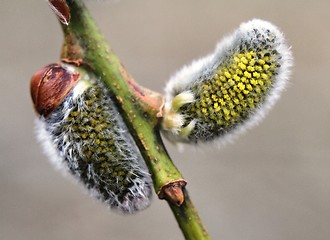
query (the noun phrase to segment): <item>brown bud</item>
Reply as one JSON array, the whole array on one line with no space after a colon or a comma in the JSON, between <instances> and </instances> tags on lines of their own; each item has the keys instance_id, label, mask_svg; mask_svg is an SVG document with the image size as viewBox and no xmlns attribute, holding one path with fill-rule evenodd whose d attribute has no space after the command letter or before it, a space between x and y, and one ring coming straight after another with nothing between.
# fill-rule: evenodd
<instances>
[{"instance_id":1,"label":"brown bud","mask_svg":"<svg viewBox=\"0 0 330 240\"><path fill-rule=\"evenodd\" d=\"M48 0L49 5L60 21L62 23L66 25L68 25L71 17L69 8L65 0Z\"/></svg>"},{"instance_id":2,"label":"brown bud","mask_svg":"<svg viewBox=\"0 0 330 240\"><path fill-rule=\"evenodd\" d=\"M41 115L45 117L53 111L57 107L61 104L68 95L79 80L79 73L59 64L51 64L46 66L37 72L33 75L31 80L30 87L31 95L35 110Z\"/></svg>"},{"instance_id":3,"label":"brown bud","mask_svg":"<svg viewBox=\"0 0 330 240\"><path fill-rule=\"evenodd\" d=\"M185 180L181 179L182 180L178 180L171 182L168 183L163 186L158 194L158 197L161 199L165 199L169 201L173 204L179 207L181 206L184 201L184 196L183 189L186 185L187 183Z\"/></svg>"}]
</instances>

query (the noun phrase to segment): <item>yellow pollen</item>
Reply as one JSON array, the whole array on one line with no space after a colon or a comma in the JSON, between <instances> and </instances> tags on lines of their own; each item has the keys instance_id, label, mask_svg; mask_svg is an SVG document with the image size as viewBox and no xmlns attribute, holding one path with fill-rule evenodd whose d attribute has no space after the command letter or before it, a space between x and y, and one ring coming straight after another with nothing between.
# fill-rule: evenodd
<instances>
[{"instance_id":1,"label":"yellow pollen","mask_svg":"<svg viewBox=\"0 0 330 240\"><path fill-rule=\"evenodd\" d=\"M268 71L267 70L271 67L270 66L266 64L264 65L263 66L264 70Z\"/></svg>"},{"instance_id":2,"label":"yellow pollen","mask_svg":"<svg viewBox=\"0 0 330 240\"><path fill-rule=\"evenodd\" d=\"M241 69L236 69L236 74L240 76L244 74L243 73Z\"/></svg>"},{"instance_id":3,"label":"yellow pollen","mask_svg":"<svg viewBox=\"0 0 330 240\"><path fill-rule=\"evenodd\" d=\"M265 61L261 59L259 59L258 62L260 65L264 65L265 63Z\"/></svg>"},{"instance_id":4,"label":"yellow pollen","mask_svg":"<svg viewBox=\"0 0 330 240\"><path fill-rule=\"evenodd\" d=\"M249 72L254 72L255 70L255 68L251 66L248 66L247 69Z\"/></svg>"},{"instance_id":5,"label":"yellow pollen","mask_svg":"<svg viewBox=\"0 0 330 240\"><path fill-rule=\"evenodd\" d=\"M223 106L226 104L224 100L223 99L219 99L219 103Z\"/></svg>"},{"instance_id":6,"label":"yellow pollen","mask_svg":"<svg viewBox=\"0 0 330 240\"><path fill-rule=\"evenodd\" d=\"M250 78L251 78L251 73L250 73L246 71L245 70L244 75L245 77Z\"/></svg>"},{"instance_id":7,"label":"yellow pollen","mask_svg":"<svg viewBox=\"0 0 330 240\"><path fill-rule=\"evenodd\" d=\"M245 89L245 85L242 83L238 83L237 85L238 87L241 91Z\"/></svg>"},{"instance_id":8,"label":"yellow pollen","mask_svg":"<svg viewBox=\"0 0 330 240\"><path fill-rule=\"evenodd\" d=\"M229 85L231 86L235 85L235 82L231 79L229 79L228 82ZM236 80L235 77L234 80Z\"/></svg>"},{"instance_id":9,"label":"yellow pollen","mask_svg":"<svg viewBox=\"0 0 330 240\"><path fill-rule=\"evenodd\" d=\"M241 62L245 64L246 66L248 64L248 60L243 56L241 59Z\"/></svg>"},{"instance_id":10,"label":"yellow pollen","mask_svg":"<svg viewBox=\"0 0 330 240\"><path fill-rule=\"evenodd\" d=\"M250 82L252 85L257 85L258 83L255 79L251 79Z\"/></svg>"},{"instance_id":11,"label":"yellow pollen","mask_svg":"<svg viewBox=\"0 0 330 240\"><path fill-rule=\"evenodd\" d=\"M239 81L240 79L240 77L239 76L235 74L233 77L233 78L235 81Z\"/></svg>"},{"instance_id":12,"label":"yellow pollen","mask_svg":"<svg viewBox=\"0 0 330 240\"><path fill-rule=\"evenodd\" d=\"M253 72L252 76L253 74L253 77L258 78L260 77L260 73L256 72Z\"/></svg>"},{"instance_id":13,"label":"yellow pollen","mask_svg":"<svg viewBox=\"0 0 330 240\"><path fill-rule=\"evenodd\" d=\"M233 109L235 106L231 101L228 105L230 109Z\"/></svg>"},{"instance_id":14,"label":"yellow pollen","mask_svg":"<svg viewBox=\"0 0 330 240\"><path fill-rule=\"evenodd\" d=\"M230 111L228 109L224 108L223 109L223 113L228 116L230 113Z\"/></svg>"},{"instance_id":15,"label":"yellow pollen","mask_svg":"<svg viewBox=\"0 0 330 240\"><path fill-rule=\"evenodd\" d=\"M231 74L227 71L225 72L224 73L225 77L227 78L231 78Z\"/></svg>"},{"instance_id":16,"label":"yellow pollen","mask_svg":"<svg viewBox=\"0 0 330 240\"><path fill-rule=\"evenodd\" d=\"M237 64L239 65L238 66L243 70L247 69L246 68L246 65L241 62Z\"/></svg>"},{"instance_id":17,"label":"yellow pollen","mask_svg":"<svg viewBox=\"0 0 330 240\"><path fill-rule=\"evenodd\" d=\"M262 72L263 70L261 66L255 66L255 70L259 72Z\"/></svg>"},{"instance_id":18,"label":"yellow pollen","mask_svg":"<svg viewBox=\"0 0 330 240\"><path fill-rule=\"evenodd\" d=\"M261 77L266 80L268 79L268 75L263 73L262 72Z\"/></svg>"}]
</instances>

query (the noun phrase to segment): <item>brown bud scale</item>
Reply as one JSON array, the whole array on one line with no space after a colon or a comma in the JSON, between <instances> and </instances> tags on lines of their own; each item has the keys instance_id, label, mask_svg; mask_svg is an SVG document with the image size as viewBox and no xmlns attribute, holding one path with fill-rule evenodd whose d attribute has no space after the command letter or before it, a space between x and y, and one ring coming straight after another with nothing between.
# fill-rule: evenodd
<instances>
[{"instance_id":1,"label":"brown bud scale","mask_svg":"<svg viewBox=\"0 0 330 240\"><path fill-rule=\"evenodd\" d=\"M58 18L62 24L68 25L71 17L69 8L65 0L48 0L49 5Z\"/></svg>"},{"instance_id":2,"label":"brown bud scale","mask_svg":"<svg viewBox=\"0 0 330 240\"><path fill-rule=\"evenodd\" d=\"M163 186L162 187L158 194L158 197L161 199L165 199L167 200L178 207L179 207L183 204L184 200L184 196L183 189L186 185L187 183L185 180L181 179L182 180L178 180L171 182L168 183Z\"/></svg>"},{"instance_id":3,"label":"brown bud scale","mask_svg":"<svg viewBox=\"0 0 330 240\"><path fill-rule=\"evenodd\" d=\"M30 87L32 100L33 100L34 107L38 114L46 117L57 107L61 104L71 91L78 81L80 74L62 66L59 64L51 64L46 66L42 69L35 73L32 77Z\"/></svg>"}]
</instances>

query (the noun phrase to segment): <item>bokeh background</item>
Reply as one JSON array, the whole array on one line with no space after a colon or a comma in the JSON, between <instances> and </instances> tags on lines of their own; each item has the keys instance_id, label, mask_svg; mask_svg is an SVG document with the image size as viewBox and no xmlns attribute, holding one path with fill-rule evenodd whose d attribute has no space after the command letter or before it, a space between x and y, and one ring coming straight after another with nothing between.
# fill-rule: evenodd
<instances>
[{"instance_id":1,"label":"bokeh background","mask_svg":"<svg viewBox=\"0 0 330 240\"><path fill-rule=\"evenodd\" d=\"M213 239L234 240L242 239L249 240L325 240L330 238L330 83L330 10L330 0L315 1L281 0L275 1L253 0L248 1L188 0L175 1L151 0L85 1L99 26L126 67L141 84L161 92L168 78L183 65L210 52L221 38L238 27L241 22L254 18L267 19L281 28L293 49L295 64L290 85L280 101L261 124L239 138L236 142L221 149L208 147L198 150L194 147L186 147L183 153L167 142L172 158L187 180L190 194ZM110 211L104 206L83 193L80 188L56 171L42 153L33 133L35 115L32 106L29 91L30 76L44 65L58 60L62 39L62 33L55 17L44 0L26 0L1 1L0 10L0 120L0 239L9 240L63 239L96 240L152 239L165 240L184 239L166 202L154 197L152 205L146 210L133 216L123 216Z\"/></svg>"}]
</instances>

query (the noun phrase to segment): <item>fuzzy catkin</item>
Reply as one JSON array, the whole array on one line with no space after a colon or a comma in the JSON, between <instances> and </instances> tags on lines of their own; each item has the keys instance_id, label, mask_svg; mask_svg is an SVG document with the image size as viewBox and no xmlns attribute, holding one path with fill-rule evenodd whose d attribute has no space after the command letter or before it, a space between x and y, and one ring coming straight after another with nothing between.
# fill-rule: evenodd
<instances>
[{"instance_id":1,"label":"fuzzy catkin","mask_svg":"<svg viewBox=\"0 0 330 240\"><path fill-rule=\"evenodd\" d=\"M192 143L205 142L219 140L223 142L244 131L260 121L277 100L287 81L292 63L291 51L286 45L283 35L275 26L268 22L256 19L243 24L230 36L219 43L214 53L206 57L193 62L190 66L186 66L173 77L169 81L166 87L166 94L164 115L162 126L166 136L171 140Z\"/></svg>"},{"instance_id":2,"label":"fuzzy catkin","mask_svg":"<svg viewBox=\"0 0 330 240\"><path fill-rule=\"evenodd\" d=\"M52 112L47 118L41 117L37 120L37 132L38 138L43 146L46 153L57 166L69 170L89 191L92 195L108 204L112 209L116 209L124 213L133 213L149 206L152 193L152 181L143 159L119 113L114 104L106 92L99 83L92 83L80 81L63 103Z\"/></svg>"}]
</instances>

